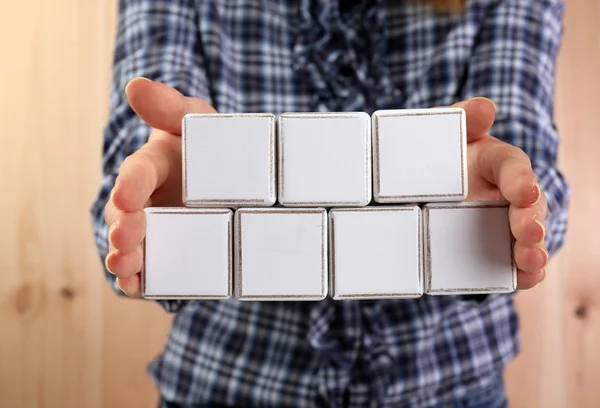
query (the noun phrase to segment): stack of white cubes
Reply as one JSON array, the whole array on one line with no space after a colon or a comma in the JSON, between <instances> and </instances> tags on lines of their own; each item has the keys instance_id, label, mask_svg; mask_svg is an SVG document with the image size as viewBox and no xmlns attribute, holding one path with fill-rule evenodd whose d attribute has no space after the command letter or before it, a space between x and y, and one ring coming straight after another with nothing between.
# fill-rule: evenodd
<instances>
[{"instance_id":1,"label":"stack of white cubes","mask_svg":"<svg viewBox=\"0 0 600 408\"><path fill-rule=\"evenodd\" d=\"M513 241L508 220L508 205L504 202L465 202L468 190L465 112L459 108L377 111L371 116L365 113L286 113L277 118L271 114L191 114L183 119L183 208L148 208L142 288L143 296L152 299L225 299L234 296L241 300L269 301L337 299L415 298L424 295L506 293L516 290L516 270L513 260Z\"/></svg>"}]
</instances>

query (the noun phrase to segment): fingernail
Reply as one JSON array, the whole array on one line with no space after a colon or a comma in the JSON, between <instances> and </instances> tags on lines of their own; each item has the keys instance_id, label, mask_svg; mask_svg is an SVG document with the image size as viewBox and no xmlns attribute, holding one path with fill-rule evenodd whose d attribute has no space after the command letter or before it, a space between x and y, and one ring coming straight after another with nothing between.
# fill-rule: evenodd
<instances>
[{"instance_id":1,"label":"fingernail","mask_svg":"<svg viewBox=\"0 0 600 408\"><path fill-rule=\"evenodd\" d=\"M116 284L119 289L124 293L126 293L120 285L120 280L117 276L116 280Z\"/></svg>"},{"instance_id":2,"label":"fingernail","mask_svg":"<svg viewBox=\"0 0 600 408\"><path fill-rule=\"evenodd\" d=\"M548 252L546 248L541 246L536 247L542 252L545 258L545 262L542 268L544 268L548 265L550 257Z\"/></svg>"},{"instance_id":3,"label":"fingernail","mask_svg":"<svg viewBox=\"0 0 600 408\"><path fill-rule=\"evenodd\" d=\"M542 283L545 279L547 274L545 268L542 268L540 271L540 272L542 275L542 276L538 282L538 283Z\"/></svg>"},{"instance_id":4,"label":"fingernail","mask_svg":"<svg viewBox=\"0 0 600 408\"><path fill-rule=\"evenodd\" d=\"M494 106L494 110L497 111L497 104L496 106L495 102L488 98L484 97L475 97L470 100L484 100L490 102Z\"/></svg>"},{"instance_id":5,"label":"fingernail","mask_svg":"<svg viewBox=\"0 0 600 408\"><path fill-rule=\"evenodd\" d=\"M115 197L117 190L120 190L119 185L120 187L120 175L115 182L115 184L112 190L110 198L115 208L120 209L116 202L115 201Z\"/></svg>"},{"instance_id":6,"label":"fingernail","mask_svg":"<svg viewBox=\"0 0 600 408\"><path fill-rule=\"evenodd\" d=\"M113 242L112 235L117 227L118 221L116 221L109 227L108 234L107 233L108 237L109 244L112 244Z\"/></svg>"},{"instance_id":7,"label":"fingernail","mask_svg":"<svg viewBox=\"0 0 600 408\"><path fill-rule=\"evenodd\" d=\"M545 241L546 229L544 225L541 221L537 219L537 215L535 216L534 217L534 222L535 222L541 227L542 231L542 237L539 243L543 243Z\"/></svg>"},{"instance_id":8,"label":"fingernail","mask_svg":"<svg viewBox=\"0 0 600 408\"><path fill-rule=\"evenodd\" d=\"M536 194L536 198L534 202L530 205L534 205L538 203L541 198L542 194L541 189L537 181L534 181L534 194Z\"/></svg>"},{"instance_id":9,"label":"fingernail","mask_svg":"<svg viewBox=\"0 0 600 408\"><path fill-rule=\"evenodd\" d=\"M105 261L105 266L108 271L112 274L114 275L114 273L109 266L109 262L112 257L114 256L114 252L111 252L106 256Z\"/></svg>"},{"instance_id":10,"label":"fingernail","mask_svg":"<svg viewBox=\"0 0 600 408\"><path fill-rule=\"evenodd\" d=\"M125 88L125 93L127 96L128 92L127 93L128 89L131 83L136 80L144 80L149 82L153 82L149 79L144 77L137 77L135 78L134 78L128 82Z\"/></svg>"}]
</instances>

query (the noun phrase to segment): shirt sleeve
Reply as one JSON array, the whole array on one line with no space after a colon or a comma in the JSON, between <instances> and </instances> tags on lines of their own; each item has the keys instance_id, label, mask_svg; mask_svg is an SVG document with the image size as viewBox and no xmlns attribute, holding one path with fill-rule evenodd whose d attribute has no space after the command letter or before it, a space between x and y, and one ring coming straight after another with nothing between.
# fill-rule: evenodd
<instances>
[{"instance_id":1,"label":"shirt sleeve","mask_svg":"<svg viewBox=\"0 0 600 408\"><path fill-rule=\"evenodd\" d=\"M126 84L133 78L141 76L170 85L185 95L202 98L211 103L206 73L203 68L203 60L199 50L199 30L197 24L196 8L192 0L166 0L162 1L144 0L120 0L110 95L110 106L109 117L103 132L102 181L91 210L94 236L102 266L108 250L107 232L108 228L104 221L104 208L114 184L123 160L141 147L148 139L151 130L129 107L124 91ZM178 310L184 305L186 301L158 301L167 311L174 312ZM122 294L116 283L116 278L103 267L106 278L112 287L118 294Z\"/></svg>"},{"instance_id":2,"label":"shirt sleeve","mask_svg":"<svg viewBox=\"0 0 600 408\"><path fill-rule=\"evenodd\" d=\"M533 169L548 200L549 214L547 220L546 245L552 256L564 243L567 226L570 189L557 164L559 137L553 118L556 59L562 40L564 4L559 0L503 0L491 2L493 5L484 8L483 23L478 33L465 83L463 99L479 96L489 97L497 104L496 120L490 134L506 142L519 147L530 157Z\"/></svg>"}]
</instances>

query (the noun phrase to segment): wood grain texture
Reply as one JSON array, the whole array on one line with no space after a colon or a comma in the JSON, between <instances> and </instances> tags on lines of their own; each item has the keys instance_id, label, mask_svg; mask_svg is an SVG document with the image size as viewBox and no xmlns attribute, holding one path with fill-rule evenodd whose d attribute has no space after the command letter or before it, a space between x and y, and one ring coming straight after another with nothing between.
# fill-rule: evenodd
<instances>
[{"instance_id":1,"label":"wood grain texture","mask_svg":"<svg viewBox=\"0 0 600 408\"><path fill-rule=\"evenodd\" d=\"M0 2L0 53L4 58L0 70L3 80L0 113L1 224L0 255L0 407L154 407L157 394L145 371L147 363L161 350L171 319L154 304L117 298L104 282L92 238L89 209L100 180L101 131L106 118L117 1L85 0L24 0ZM552 262L546 282L537 289L517 296L523 337L522 352L505 375L512 407L600 407L600 388L596 385L600 372L600 228L600 182L600 112L597 101L600 90L600 7L597 1L567 0L566 31L559 64L557 96L557 122L562 138L560 161L573 189L567 245Z\"/></svg>"},{"instance_id":2,"label":"wood grain texture","mask_svg":"<svg viewBox=\"0 0 600 408\"><path fill-rule=\"evenodd\" d=\"M551 263L546 280L539 288L519 295L518 304L523 332L522 337L523 342L522 353L509 368L506 376L512 407L543 407L580 408L600 406L600 389L597 385L600 374L600 263L600 185L598 179L600 175L600 109L597 104L600 93L600 1L567 0L564 39L558 67L556 97L556 121L561 137L560 164L572 188L569 229L565 246Z\"/></svg>"},{"instance_id":3,"label":"wood grain texture","mask_svg":"<svg viewBox=\"0 0 600 408\"><path fill-rule=\"evenodd\" d=\"M152 406L156 400L156 393L145 372L146 363L159 351L168 330L169 318L157 306L138 301L119 299L111 292L102 275L92 236L89 208L100 183L101 133L106 117L116 11L116 2L63 0L59 1L2 2L0 6L0 54L4 57L0 69L3 80L0 102L0 155L2 198L0 205L2 232L0 247L0 407L79 407Z\"/></svg>"}]
</instances>

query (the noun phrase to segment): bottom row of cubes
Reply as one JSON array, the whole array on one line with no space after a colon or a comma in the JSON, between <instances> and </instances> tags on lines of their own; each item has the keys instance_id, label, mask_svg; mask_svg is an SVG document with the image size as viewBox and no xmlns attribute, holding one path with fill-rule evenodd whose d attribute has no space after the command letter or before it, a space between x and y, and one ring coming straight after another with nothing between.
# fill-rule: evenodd
<instances>
[{"instance_id":1,"label":"bottom row of cubes","mask_svg":"<svg viewBox=\"0 0 600 408\"><path fill-rule=\"evenodd\" d=\"M329 294L333 299L370 299L415 298L423 295L508 293L516 290L516 270L513 258L513 241L508 220L508 205L502 202L459 203L416 205L333 209L245 208L234 211L226 209L146 208L147 231L144 246L144 267L142 273L142 296L151 299L225 299L234 296L241 300L271 301L322 300Z\"/></svg>"}]
</instances>

